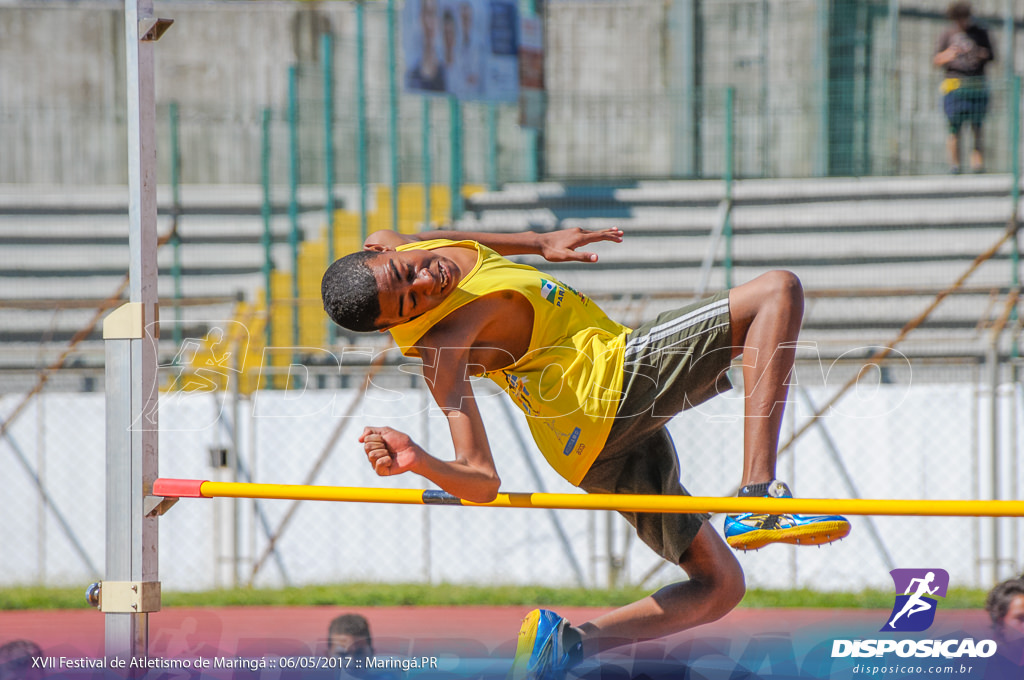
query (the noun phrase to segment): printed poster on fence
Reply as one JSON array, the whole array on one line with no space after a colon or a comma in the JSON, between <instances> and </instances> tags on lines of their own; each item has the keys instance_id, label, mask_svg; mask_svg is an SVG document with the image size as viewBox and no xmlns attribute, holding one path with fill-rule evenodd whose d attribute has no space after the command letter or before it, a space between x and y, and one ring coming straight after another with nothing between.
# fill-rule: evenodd
<instances>
[{"instance_id":1,"label":"printed poster on fence","mask_svg":"<svg viewBox=\"0 0 1024 680\"><path fill-rule=\"evenodd\" d=\"M403 79L405 91L420 94L449 94L464 100L476 100L502 102L517 102L519 90L519 17L516 2L509 0L407 0L402 16L402 39L405 58Z\"/></svg>"}]
</instances>

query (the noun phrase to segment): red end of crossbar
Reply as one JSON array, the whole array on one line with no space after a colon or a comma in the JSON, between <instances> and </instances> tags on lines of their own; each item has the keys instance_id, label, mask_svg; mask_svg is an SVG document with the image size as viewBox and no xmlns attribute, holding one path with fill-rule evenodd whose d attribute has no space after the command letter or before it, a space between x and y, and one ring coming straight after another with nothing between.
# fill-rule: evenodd
<instances>
[{"instance_id":1,"label":"red end of crossbar","mask_svg":"<svg viewBox=\"0 0 1024 680\"><path fill-rule=\"evenodd\" d=\"M156 496L180 498L202 498L201 487L206 480L172 479L167 478L160 478L154 481L153 488L153 495Z\"/></svg>"}]
</instances>

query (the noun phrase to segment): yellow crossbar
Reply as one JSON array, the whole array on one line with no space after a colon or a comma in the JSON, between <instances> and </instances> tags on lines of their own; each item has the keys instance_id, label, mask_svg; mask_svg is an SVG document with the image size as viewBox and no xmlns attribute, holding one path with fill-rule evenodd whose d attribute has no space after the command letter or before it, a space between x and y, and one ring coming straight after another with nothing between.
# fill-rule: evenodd
<instances>
[{"instance_id":1,"label":"yellow crossbar","mask_svg":"<svg viewBox=\"0 0 1024 680\"><path fill-rule=\"evenodd\" d=\"M479 507L607 510L664 513L733 513L748 512L780 514L841 515L960 516L1024 517L1024 501L972 500L834 499L810 498L795 499L673 496L614 494L501 493L490 503L473 503L436 490L401 489L218 482L191 480L159 480L154 487L154 495L176 496L175 492L169 490L191 482L199 493L181 493L182 496L307 500L424 505L454 505Z\"/></svg>"}]
</instances>

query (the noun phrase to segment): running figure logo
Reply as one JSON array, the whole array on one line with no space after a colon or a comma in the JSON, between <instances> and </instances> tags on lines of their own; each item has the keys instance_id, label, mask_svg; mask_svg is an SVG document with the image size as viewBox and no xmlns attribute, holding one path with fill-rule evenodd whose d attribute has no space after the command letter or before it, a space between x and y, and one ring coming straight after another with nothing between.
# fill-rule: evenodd
<instances>
[{"instance_id":1,"label":"running figure logo","mask_svg":"<svg viewBox=\"0 0 1024 680\"><path fill-rule=\"evenodd\" d=\"M932 625L937 607L936 597L946 597L949 579L947 571L940 569L895 569L890 572L897 593L893 609L889 619L881 631L919 632L927 629Z\"/></svg>"}]
</instances>

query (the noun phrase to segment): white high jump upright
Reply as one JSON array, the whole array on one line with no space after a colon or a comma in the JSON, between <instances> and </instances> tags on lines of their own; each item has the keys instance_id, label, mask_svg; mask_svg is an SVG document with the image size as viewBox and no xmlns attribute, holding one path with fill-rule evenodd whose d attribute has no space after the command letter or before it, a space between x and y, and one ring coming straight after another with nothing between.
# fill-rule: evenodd
<instances>
[{"instance_id":1,"label":"white high jump upright","mask_svg":"<svg viewBox=\"0 0 1024 680\"><path fill-rule=\"evenodd\" d=\"M154 74L154 43L172 22L153 17L153 0L125 0L129 208L129 302L112 312L104 321L106 400L106 522L105 575L99 591L99 606L105 617L105 656L124 658L148 656L148 613L160 609L157 518L147 498L158 473L157 344L158 331L156 158Z\"/></svg>"}]
</instances>

